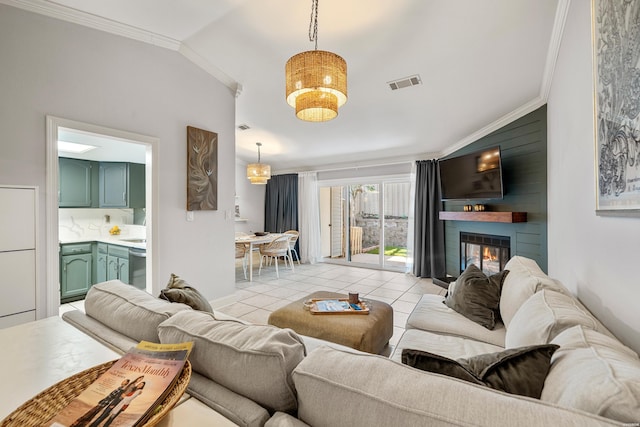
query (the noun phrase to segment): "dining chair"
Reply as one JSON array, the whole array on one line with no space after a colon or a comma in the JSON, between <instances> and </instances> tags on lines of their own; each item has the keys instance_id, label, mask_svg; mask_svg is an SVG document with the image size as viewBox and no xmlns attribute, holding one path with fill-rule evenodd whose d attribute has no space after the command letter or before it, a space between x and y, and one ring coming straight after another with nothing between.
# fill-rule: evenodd
<instances>
[{"instance_id":1,"label":"dining chair","mask_svg":"<svg viewBox=\"0 0 640 427\"><path fill-rule=\"evenodd\" d=\"M291 264L291 268L293 268L293 261L291 257L289 245L290 235L283 234L283 235L277 238L271 242L260 246L260 261L259 274L261 274L261 270L264 262L268 260L275 260L276 275L279 279L278 262L278 257L284 257L285 267L288 259Z\"/></svg>"},{"instance_id":2,"label":"dining chair","mask_svg":"<svg viewBox=\"0 0 640 427\"><path fill-rule=\"evenodd\" d=\"M248 252L244 244L240 243L236 243L235 246L235 259L242 259L242 263L244 275L244 278L247 279L247 260Z\"/></svg>"},{"instance_id":3,"label":"dining chair","mask_svg":"<svg viewBox=\"0 0 640 427\"><path fill-rule=\"evenodd\" d=\"M289 245L290 243L290 251L295 254L297 260L299 265L300 265L300 258L295 247L299 237L299 232L295 230L289 230L283 233L290 236Z\"/></svg>"}]
</instances>

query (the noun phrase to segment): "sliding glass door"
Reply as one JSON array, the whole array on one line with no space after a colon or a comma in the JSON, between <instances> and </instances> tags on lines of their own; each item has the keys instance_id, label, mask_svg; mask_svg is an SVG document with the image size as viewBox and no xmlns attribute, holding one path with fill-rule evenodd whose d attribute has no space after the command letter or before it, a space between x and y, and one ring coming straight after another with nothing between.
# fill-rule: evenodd
<instances>
[{"instance_id":1,"label":"sliding glass door","mask_svg":"<svg viewBox=\"0 0 640 427\"><path fill-rule=\"evenodd\" d=\"M323 255L328 262L347 263L354 265L404 271L407 258L407 240L410 192L409 180L368 180L357 182L351 182L340 185L328 185L320 187L321 223L321 234L323 246Z\"/></svg>"}]
</instances>

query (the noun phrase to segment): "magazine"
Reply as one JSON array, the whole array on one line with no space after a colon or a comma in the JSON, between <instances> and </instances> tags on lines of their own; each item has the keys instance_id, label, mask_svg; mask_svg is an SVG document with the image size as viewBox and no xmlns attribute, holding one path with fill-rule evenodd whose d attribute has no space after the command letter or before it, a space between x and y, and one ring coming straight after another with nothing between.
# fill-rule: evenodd
<instances>
[{"instance_id":1,"label":"magazine","mask_svg":"<svg viewBox=\"0 0 640 427\"><path fill-rule=\"evenodd\" d=\"M163 400L175 384L194 344L190 342L175 344L159 344L142 341L119 359L56 415L41 426L52 427L132 427L141 425L154 414Z\"/></svg>"},{"instance_id":2,"label":"magazine","mask_svg":"<svg viewBox=\"0 0 640 427\"><path fill-rule=\"evenodd\" d=\"M347 301L340 300L334 299L336 300L320 300L316 302L316 306L318 311L327 312L340 312L351 309Z\"/></svg>"}]
</instances>

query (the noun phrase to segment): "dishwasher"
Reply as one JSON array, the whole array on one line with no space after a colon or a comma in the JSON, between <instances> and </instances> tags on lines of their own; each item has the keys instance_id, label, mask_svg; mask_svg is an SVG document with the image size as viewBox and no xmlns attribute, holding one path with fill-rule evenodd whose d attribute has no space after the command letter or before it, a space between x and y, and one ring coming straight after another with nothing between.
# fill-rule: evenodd
<instances>
[{"instance_id":1,"label":"dishwasher","mask_svg":"<svg viewBox=\"0 0 640 427\"><path fill-rule=\"evenodd\" d=\"M129 284L137 288L144 290L146 289L146 249L136 248L129 248Z\"/></svg>"}]
</instances>

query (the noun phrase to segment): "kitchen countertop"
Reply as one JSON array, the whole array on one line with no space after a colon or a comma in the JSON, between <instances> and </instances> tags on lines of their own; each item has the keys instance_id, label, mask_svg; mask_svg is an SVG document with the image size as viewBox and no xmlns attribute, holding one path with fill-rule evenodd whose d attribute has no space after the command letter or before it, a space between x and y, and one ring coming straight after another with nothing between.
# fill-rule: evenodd
<instances>
[{"instance_id":1,"label":"kitchen countertop","mask_svg":"<svg viewBox=\"0 0 640 427\"><path fill-rule=\"evenodd\" d=\"M86 238L60 239L59 244L67 244L89 242L98 242L140 249L146 249L146 242L144 243L126 241L125 239L135 239L139 237L127 235L117 235L117 236Z\"/></svg>"}]
</instances>

